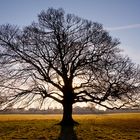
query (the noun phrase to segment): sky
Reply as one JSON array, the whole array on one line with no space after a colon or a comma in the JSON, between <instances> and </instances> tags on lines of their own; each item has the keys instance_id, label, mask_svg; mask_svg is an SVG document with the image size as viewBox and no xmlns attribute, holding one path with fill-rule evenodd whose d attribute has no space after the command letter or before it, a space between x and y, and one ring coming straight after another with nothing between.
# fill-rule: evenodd
<instances>
[{"instance_id":1,"label":"sky","mask_svg":"<svg viewBox=\"0 0 140 140\"><path fill-rule=\"evenodd\" d=\"M66 13L72 13L80 17L91 20L95 22L101 23L105 29L109 31L110 35L114 38L118 38L119 39L121 43L120 48L124 50L124 54L128 55L133 61L134 62L140 64L140 0L0 0L0 24L4 24L8 23L12 24L17 25L20 27L27 26L25 25L30 25L33 21L37 21L37 16L41 11L42 10L46 10L51 7L56 8L62 8L64 9Z\"/></svg>"}]
</instances>

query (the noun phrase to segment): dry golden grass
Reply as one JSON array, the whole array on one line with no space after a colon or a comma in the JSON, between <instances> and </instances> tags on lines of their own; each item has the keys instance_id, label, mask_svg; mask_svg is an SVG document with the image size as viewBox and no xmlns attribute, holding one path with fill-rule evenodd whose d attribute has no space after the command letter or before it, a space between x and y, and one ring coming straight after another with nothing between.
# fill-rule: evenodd
<instances>
[{"instance_id":1,"label":"dry golden grass","mask_svg":"<svg viewBox=\"0 0 140 140\"><path fill-rule=\"evenodd\" d=\"M33 114L22 114L24 115L20 114L3 114L5 115L0 115L0 121L18 121L27 120L25 121L29 120L27 121L32 120L60 120L62 116L63 115L47 115Z\"/></svg>"},{"instance_id":2,"label":"dry golden grass","mask_svg":"<svg viewBox=\"0 0 140 140\"><path fill-rule=\"evenodd\" d=\"M77 138L77 140L140 140L140 113L117 113L119 114L115 114L93 115L73 115L74 119L78 121L80 125L74 127L73 132L69 132L75 134L75 138ZM59 140L57 139L61 137L61 127L55 124L59 122L62 116L60 115L0 115L0 140L20 140L24 139L33 140Z\"/></svg>"}]
</instances>

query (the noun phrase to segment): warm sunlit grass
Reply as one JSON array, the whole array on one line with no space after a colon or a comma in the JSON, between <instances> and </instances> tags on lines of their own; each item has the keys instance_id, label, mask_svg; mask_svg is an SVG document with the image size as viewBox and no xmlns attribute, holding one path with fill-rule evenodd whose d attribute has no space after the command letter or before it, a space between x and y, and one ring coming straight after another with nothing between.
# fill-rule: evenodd
<instances>
[{"instance_id":1,"label":"warm sunlit grass","mask_svg":"<svg viewBox=\"0 0 140 140\"><path fill-rule=\"evenodd\" d=\"M78 121L80 125L74 127L74 130L77 136L78 140L131 140L140 140L140 113L120 113L116 114L112 114L94 115L74 115L74 119ZM59 134L60 136L61 127L55 124L59 122L62 116L60 115L0 115L0 140L16 140L14 139L23 140L21 139L37 140L41 139L42 140L58 140Z\"/></svg>"},{"instance_id":2,"label":"warm sunlit grass","mask_svg":"<svg viewBox=\"0 0 140 140\"><path fill-rule=\"evenodd\" d=\"M54 120L60 120L62 116L63 115L46 115L34 114L36 115L32 114L22 114L24 115L18 114L3 114L5 115L0 115L0 121L20 121L27 120L25 121L36 120L51 120L49 119Z\"/></svg>"}]
</instances>

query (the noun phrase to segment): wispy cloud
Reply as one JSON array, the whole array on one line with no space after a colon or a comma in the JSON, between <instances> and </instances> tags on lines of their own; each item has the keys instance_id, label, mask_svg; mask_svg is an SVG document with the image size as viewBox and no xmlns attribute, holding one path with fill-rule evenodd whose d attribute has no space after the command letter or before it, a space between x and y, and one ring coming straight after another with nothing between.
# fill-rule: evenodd
<instances>
[{"instance_id":1,"label":"wispy cloud","mask_svg":"<svg viewBox=\"0 0 140 140\"><path fill-rule=\"evenodd\" d=\"M140 24L130 24L132 25L121 26L115 27L111 27L105 28L106 30L111 31L124 30L129 29L140 28Z\"/></svg>"}]
</instances>

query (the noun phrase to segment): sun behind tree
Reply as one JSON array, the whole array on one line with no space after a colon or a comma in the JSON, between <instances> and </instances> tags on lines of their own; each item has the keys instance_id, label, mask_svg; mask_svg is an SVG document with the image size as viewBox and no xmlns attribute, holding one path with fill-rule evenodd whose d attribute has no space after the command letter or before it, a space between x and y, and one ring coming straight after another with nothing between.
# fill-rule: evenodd
<instances>
[{"instance_id":1,"label":"sun behind tree","mask_svg":"<svg viewBox=\"0 0 140 140\"><path fill-rule=\"evenodd\" d=\"M24 105L28 105L36 100L42 104L45 99L50 98L63 105L63 117L60 123L62 125L74 125L75 123L72 117L72 104L79 102L92 102L107 108L119 108L127 105L129 106L138 103L137 98L139 96L140 78L140 71L138 67L132 63L128 57L124 57L120 55L120 50L118 47L119 41L109 36L108 32L104 30L101 24L83 19L72 14L65 14L64 9L56 9L50 8L46 11L42 11L38 16L38 22L26 27L21 30L15 26L9 24L0 26L0 73L1 77L0 84L1 97L5 97L7 99L1 103L3 106L7 106L4 104L15 104L19 102Z\"/></svg>"}]
</instances>

